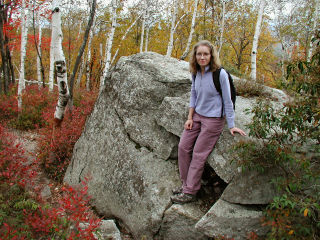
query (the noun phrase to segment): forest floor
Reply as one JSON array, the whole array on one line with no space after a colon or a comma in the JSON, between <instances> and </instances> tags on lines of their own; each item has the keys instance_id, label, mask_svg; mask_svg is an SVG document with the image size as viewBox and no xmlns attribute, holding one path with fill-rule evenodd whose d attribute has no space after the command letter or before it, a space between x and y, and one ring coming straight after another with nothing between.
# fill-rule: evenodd
<instances>
[{"instance_id":1,"label":"forest floor","mask_svg":"<svg viewBox=\"0 0 320 240\"><path fill-rule=\"evenodd\" d=\"M14 136L15 140L15 144L19 144L24 150L24 155L28 160L27 164L31 165L33 170L36 170L36 176L34 180L32 185L27 183L27 189L32 196L36 192L40 192L41 196L44 201L52 206L58 206L59 199L61 198L63 184L61 184L47 177L40 162L37 160L38 150L39 134L35 131L24 131L13 129L8 129L8 132Z\"/></svg>"},{"instance_id":2,"label":"forest floor","mask_svg":"<svg viewBox=\"0 0 320 240\"><path fill-rule=\"evenodd\" d=\"M39 154L39 150L38 145L39 145L40 137L37 131L23 131L15 129L7 129L10 134L12 134L15 140L14 145L20 145L24 152L25 157L28 159L27 163L32 169L36 171L36 175L32 182L26 184L26 188L31 196L35 195L36 193L40 193L43 200L45 204L48 204L53 207L59 207L59 202L62 196L64 184L56 181L49 178L44 171L43 167L37 159L37 155ZM124 240L131 240L133 239L131 235L121 224L117 223L120 231L121 237ZM96 217L101 218L97 213Z\"/></svg>"}]
</instances>

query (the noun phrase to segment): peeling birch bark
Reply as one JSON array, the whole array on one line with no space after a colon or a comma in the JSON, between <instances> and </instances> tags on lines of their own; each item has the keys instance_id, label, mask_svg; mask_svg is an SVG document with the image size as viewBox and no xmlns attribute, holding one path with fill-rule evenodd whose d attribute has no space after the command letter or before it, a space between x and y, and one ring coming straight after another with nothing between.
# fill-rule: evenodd
<instances>
[{"instance_id":1,"label":"peeling birch bark","mask_svg":"<svg viewBox=\"0 0 320 240\"><path fill-rule=\"evenodd\" d=\"M256 60L258 44L259 36L260 36L262 19L265 6L265 0L261 0L260 3L257 21L256 23L255 32L252 45L251 58L251 68L250 79L254 81L256 81Z\"/></svg>"},{"instance_id":2,"label":"peeling birch bark","mask_svg":"<svg viewBox=\"0 0 320 240\"><path fill-rule=\"evenodd\" d=\"M62 45L62 37L63 39L61 28L61 15L59 7L60 7L60 0L54 0L52 3L53 14L52 15L52 33L53 51L54 59L57 75L58 88L59 92L59 97L54 115L54 118L57 126L60 126L64 116L65 109L69 99L69 92L67 80L67 73L65 57L63 52Z\"/></svg>"},{"instance_id":3,"label":"peeling birch bark","mask_svg":"<svg viewBox=\"0 0 320 240\"><path fill-rule=\"evenodd\" d=\"M104 82L110 67L111 57L111 52L114 36L115 31L117 22L117 0L112 0L112 26L109 35L106 45L105 58L105 65L103 73L100 80L100 87L99 89L101 92L105 84Z\"/></svg>"}]
</instances>

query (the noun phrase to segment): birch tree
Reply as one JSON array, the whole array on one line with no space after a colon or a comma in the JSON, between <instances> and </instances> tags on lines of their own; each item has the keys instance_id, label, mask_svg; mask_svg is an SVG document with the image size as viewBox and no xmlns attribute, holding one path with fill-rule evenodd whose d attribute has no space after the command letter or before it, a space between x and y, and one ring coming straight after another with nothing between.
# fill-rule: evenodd
<instances>
[{"instance_id":1,"label":"birch tree","mask_svg":"<svg viewBox=\"0 0 320 240\"><path fill-rule=\"evenodd\" d=\"M40 22L40 14L38 11L37 15L37 19L38 33L38 43L37 50L38 48L37 63L37 78L39 87L40 89L42 81L41 72L42 65L41 62L41 54L42 56L41 48L42 32L42 28ZM44 79L43 80L44 82Z\"/></svg>"},{"instance_id":2,"label":"birch tree","mask_svg":"<svg viewBox=\"0 0 320 240\"><path fill-rule=\"evenodd\" d=\"M311 60L313 49L313 41L312 41L315 36L315 33L317 29L317 27L319 16L319 0L315 0L315 7L313 19L312 33L311 38L309 43L309 47L307 53L307 62L310 62Z\"/></svg>"},{"instance_id":3,"label":"birch tree","mask_svg":"<svg viewBox=\"0 0 320 240\"><path fill-rule=\"evenodd\" d=\"M290 59L290 54L295 43L295 40L291 34L293 29L289 22L292 17L292 12L285 14L284 7L285 9L284 3L280 0L278 0L276 5L275 8L276 16L274 26L276 34L276 35L280 41L281 47L281 68L282 80L284 81L286 80L286 76L285 63L286 62Z\"/></svg>"},{"instance_id":4,"label":"birch tree","mask_svg":"<svg viewBox=\"0 0 320 240\"><path fill-rule=\"evenodd\" d=\"M146 27L146 31L145 44L145 52L149 51L148 50L149 37L150 27L151 27L149 22ZM147 11L147 18L148 20L149 11Z\"/></svg>"},{"instance_id":5,"label":"birch tree","mask_svg":"<svg viewBox=\"0 0 320 240\"><path fill-rule=\"evenodd\" d=\"M174 34L176 27L175 25L177 12L178 10L178 0L173 0L173 11L171 21L171 23L170 36L167 51L166 56L171 56L173 47Z\"/></svg>"},{"instance_id":6,"label":"birch tree","mask_svg":"<svg viewBox=\"0 0 320 240\"><path fill-rule=\"evenodd\" d=\"M45 86L45 76L44 69L42 61L41 45L42 31L41 25L40 22L40 16L41 6L36 7L36 1L34 1L33 4L33 17L32 21L33 23L33 27L34 43L37 55L37 76L39 88L41 87L41 81L44 88ZM38 39L37 41L36 32L36 27L35 25L39 26L38 27ZM36 17L37 24L35 24L35 19ZM37 13L35 18L35 12L37 12Z\"/></svg>"},{"instance_id":7,"label":"birch tree","mask_svg":"<svg viewBox=\"0 0 320 240\"><path fill-rule=\"evenodd\" d=\"M145 24L147 16L147 7L148 1L146 0L144 2L143 17L142 25L140 43L140 53L144 52L143 51L144 38L145 28Z\"/></svg>"},{"instance_id":8,"label":"birch tree","mask_svg":"<svg viewBox=\"0 0 320 240\"><path fill-rule=\"evenodd\" d=\"M21 110L22 104L22 92L25 88L25 64L26 50L27 38L27 34L28 28L27 30L26 12L25 14L26 9L26 5L25 0L22 0L22 3L21 8L22 6L21 13L21 47L20 52L21 50L20 65L20 71L18 89L18 109Z\"/></svg>"},{"instance_id":9,"label":"birch tree","mask_svg":"<svg viewBox=\"0 0 320 240\"><path fill-rule=\"evenodd\" d=\"M265 0L261 0L260 2L258 15L255 30L255 32L252 44L251 59L251 71L250 78L254 81L256 81L256 60L258 44L259 36L260 36L262 19L264 11L265 5Z\"/></svg>"},{"instance_id":10,"label":"birch tree","mask_svg":"<svg viewBox=\"0 0 320 240\"><path fill-rule=\"evenodd\" d=\"M49 70L49 81L48 79L49 91L51 92L53 91L54 81L54 57L53 40L53 29L52 29L51 30L51 34L50 51L50 61L49 65L50 63ZM51 29L52 27L52 25L51 24Z\"/></svg>"},{"instance_id":11,"label":"birch tree","mask_svg":"<svg viewBox=\"0 0 320 240\"><path fill-rule=\"evenodd\" d=\"M190 50L191 43L195 27L196 18L197 12L198 0L194 0L194 9L192 19L191 27L188 39L186 48L184 52L180 58L182 60L184 60L187 56Z\"/></svg>"},{"instance_id":12,"label":"birch tree","mask_svg":"<svg viewBox=\"0 0 320 240\"><path fill-rule=\"evenodd\" d=\"M114 36L115 31L117 22L117 0L112 0L111 4L112 20L112 24L106 44L106 48L104 60L105 64L104 70L100 80L100 91L102 90L104 86L104 82L110 67L111 57L111 52Z\"/></svg>"},{"instance_id":13,"label":"birch tree","mask_svg":"<svg viewBox=\"0 0 320 240\"><path fill-rule=\"evenodd\" d=\"M69 98L69 91L67 79L67 75L66 62L62 47L62 40L61 19L60 0L53 0L52 5L52 40L51 38L52 44L54 61L56 68L57 76L57 80L59 93L59 97L54 116L55 121L57 126L60 126L64 116L65 108L68 102Z\"/></svg>"},{"instance_id":14,"label":"birch tree","mask_svg":"<svg viewBox=\"0 0 320 240\"><path fill-rule=\"evenodd\" d=\"M113 57L112 58L112 59L111 63L112 65L115 60L118 54L119 50L121 46L121 44L126 38L129 33L133 27L141 17L143 15L139 15L136 19L129 27L126 31L124 35L122 37L119 45L118 46L116 51Z\"/></svg>"}]
</instances>

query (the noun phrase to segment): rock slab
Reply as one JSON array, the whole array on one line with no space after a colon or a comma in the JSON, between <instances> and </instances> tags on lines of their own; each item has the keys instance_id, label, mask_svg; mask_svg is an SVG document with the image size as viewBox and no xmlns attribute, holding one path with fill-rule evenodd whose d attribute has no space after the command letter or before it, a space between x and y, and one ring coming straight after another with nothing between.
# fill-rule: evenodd
<instances>
[{"instance_id":1,"label":"rock slab","mask_svg":"<svg viewBox=\"0 0 320 240\"><path fill-rule=\"evenodd\" d=\"M252 207L248 207L230 203L220 199L213 206L202 218L195 226L199 231L203 231L207 236L214 237L219 237L223 236L227 238L233 238L236 240L245 240L250 232L254 232L260 236L264 236L268 230L268 229L261 226L262 212Z\"/></svg>"}]
</instances>

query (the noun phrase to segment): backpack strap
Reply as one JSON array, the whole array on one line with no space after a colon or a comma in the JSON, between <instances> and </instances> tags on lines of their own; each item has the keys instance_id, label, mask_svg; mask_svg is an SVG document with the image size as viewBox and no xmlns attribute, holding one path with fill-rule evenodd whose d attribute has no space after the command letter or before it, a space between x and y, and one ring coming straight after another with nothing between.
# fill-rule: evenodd
<instances>
[{"instance_id":1,"label":"backpack strap","mask_svg":"<svg viewBox=\"0 0 320 240\"><path fill-rule=\"evenodd\" d=\"M192 79L195 83L196 75L195 74L192 74Z\"/></svg>"},{"instance_id":2,"label":"backpack strap","mask_svg":"<svg viewBox=\"0 0 320 240\"><path fill-rule=\"evenodd\" d=\"M222 100L221 113L221 119L223 116L223 104L224 106L223 100L221 87L220 80L220 74L222 67L218 69L214 72L212 72L213 78L213 82L216 89L220 95Z\"/></svg>"}]
</instances>

